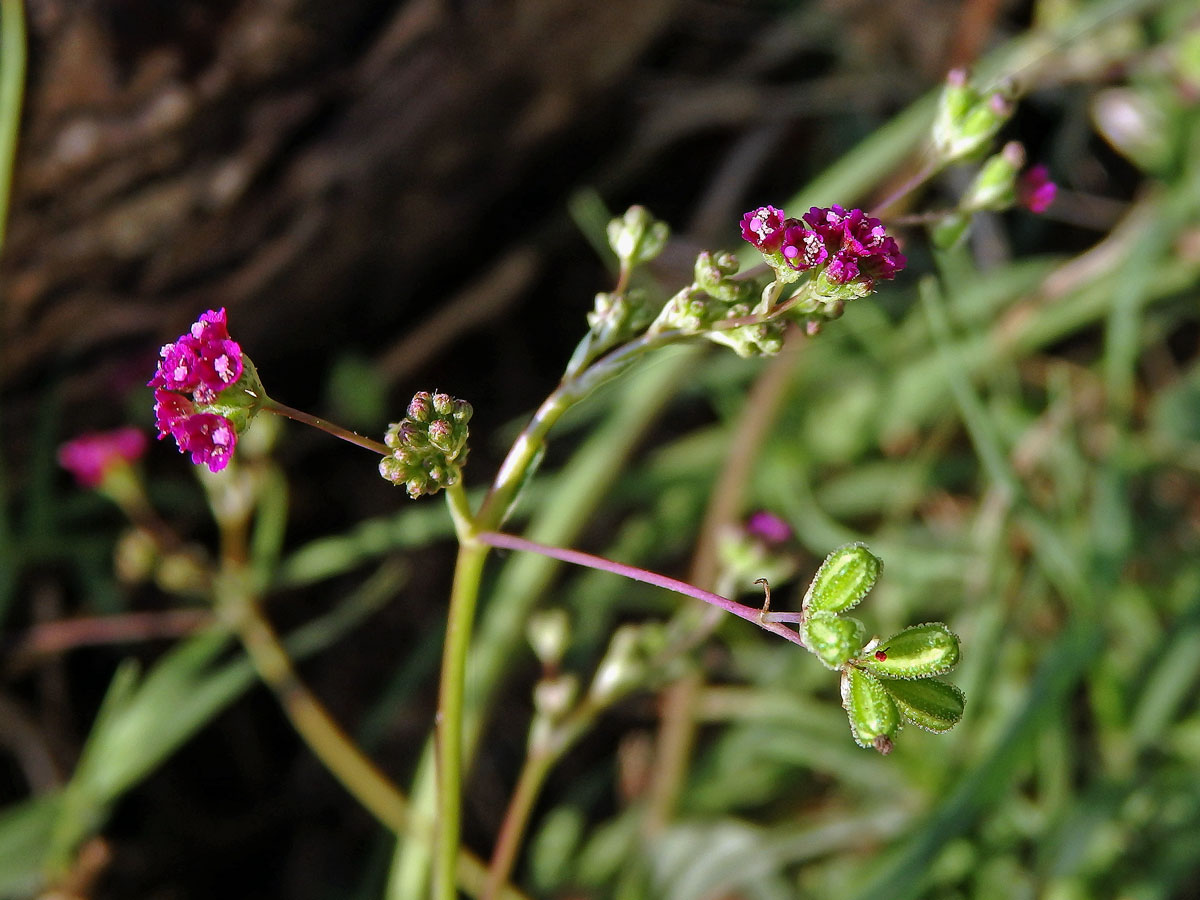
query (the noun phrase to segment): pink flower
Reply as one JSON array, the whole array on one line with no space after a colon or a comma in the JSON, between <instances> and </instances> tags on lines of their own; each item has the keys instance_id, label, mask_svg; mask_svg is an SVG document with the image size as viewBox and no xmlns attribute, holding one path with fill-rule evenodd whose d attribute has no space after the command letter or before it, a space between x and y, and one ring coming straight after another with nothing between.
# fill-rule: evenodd
<instances>
[{"instance_id":1,"label":"pink flower","mask_svg":"<svg viewBox=\"0 0 1200 900\"><path fill-rule=\"evenodd\" d=\"M197 411L194 403L184 395L161 389L155 391L155 414L160 440L169 435L175 438L181 452L190 453L193 464L207 464L211 472L218 472L226 467L236 446L237 437L234 425L226 418L217 414Z\"/></svg>"},{"instance_id":2,"label":"pink flower","mask_svg":"<svg viewBox=\"0 0 1200 900\"><path fill-rule=\"evenodd\" d=\"M190 453L194 464L205 464L214 472L225 469L237 443L236 427L228 417L204 408L214 403L220 393L240 380L245 367L240 346L229 334L225 309L207 311L178 339L162 348L156 373L148 384L155 389L155 416L160 440L169 435L176 440L181 452Z\"/></svg>"},{"instance_id":3,"label":"pink flower","mask_svg":"<svg viewBox=\"0 0 1200 900\"><path fill-rule=\"evenodd\" d=\"M146 448L146 436L139 430L132 427L123 427L112 431L84 434L60 446L57 456L59 464L72 473L81 486L87 488L97 487L113 467L132 463L142 456Z\"/></svg>"},{"instance_id":4,"label":"pink flower","mask_svg":"<svg viewBox=\"0 0 1200 900\"><path fill-rule=\"evenodd\" d=\"M861 209L846 210L837 204L827 208L812 207L803 217L804 222L819 236L830 259L826 271L827 277L837 284L859 279L872 283L878 280L890 280L905 266L907 261L893 238L888 235L880 220L866 215Z\"/></svg>"},{"instance_id":5,"label":"pink flower","mask_svg":"<svg viewBox=\"0 0 1200 900\"><path fill-rule=\"evenodd\" d=\"M211 402L219 392L238 380L243 370L241 348L228 334L225 308L218 311L208 311L173 343L165 345L160 352L161 359L155 374L148 384L151 387L196 394L196 402Z\"/></svg>"},{"instance_id":6,"label":"pink flower","mask_svg":"<svg viewBox=\"0 0 1200 900\"><path fill-rule=\"evenodd\" d=\"M1018 200L1020 204L1034 214L1041 214L1050 206L1056 197L1057 185L1048 178L1048 168L1044 165L1038 164L1029 168L1019 177L1017 187Z\"/></svg>"},{"instance_id":7,"label":"pink flower","mask_svg":"<svg viewBox=\"0 0 1200 900\"><path fill-rule=\"evenodd\" d=\"M781 245L781 252L788 265L797 270L806 270L822 264L829 255L821 236L817 232L805 228L799 220L788 219Z\"/></svg>"},{"instance_id":8,"label":"pink flower","mask_svg":"<svg viewBox=\"0 0 1200 900\"><path fill-rule=\"evenodd\" d=\"M746 213L742 218L741 227L743 238L759 249L769 252L776 250L784 239L784 230L786 223L783 212L771 206L763 206Z\"/></svg>"}]
</instances>

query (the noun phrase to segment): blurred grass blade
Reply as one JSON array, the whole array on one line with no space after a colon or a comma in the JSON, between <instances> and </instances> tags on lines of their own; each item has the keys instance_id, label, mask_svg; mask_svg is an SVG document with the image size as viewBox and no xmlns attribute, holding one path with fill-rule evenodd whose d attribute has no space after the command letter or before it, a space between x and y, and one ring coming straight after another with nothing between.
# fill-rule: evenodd
<instances>
[{"instance_id":1,"label":"blurred grass blade","mask_svg":"<svg viewBox=\"0 0 1200 900\"><path fill-rule=\"evenodd\" d=\"M4 247L11 194L12 176L20 125L26 66L26 37L24 13L24 0L0 0L0 252Z\"/></svg>"}]
</instances>

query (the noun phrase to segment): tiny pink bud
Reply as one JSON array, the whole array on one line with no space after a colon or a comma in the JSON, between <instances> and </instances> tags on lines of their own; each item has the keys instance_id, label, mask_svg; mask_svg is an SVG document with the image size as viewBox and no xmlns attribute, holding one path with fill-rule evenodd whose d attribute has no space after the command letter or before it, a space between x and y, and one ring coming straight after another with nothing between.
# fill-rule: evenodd
<instances>
[{"instance_id":1,"label":"tiny pink bud","mask_svg":"<svg viewBox=\"0 0 1200 900\"><path fill-rule=\"evenodd\" d=\"M1057 193L1057 185L1048 178L1048 170L1045 165L1039 164L1031 167L1023 173L1018 180L1017 191L1019 201L1026 209L1036 214L1042 214L1053 202Z\"/></svg>"},{"instance_id":2,"label":"tiny pink bud","mask_svg":"<svg viewBox=\"0 0 1200 900\"><path fill-rule=\"evenodd\" d=\"M772 513L761 510L752 514L746 524L746 532L752 536L760 538L768 544L784 544L792 538L792 529L785 520Z\"/></svg>"}]
</instances>

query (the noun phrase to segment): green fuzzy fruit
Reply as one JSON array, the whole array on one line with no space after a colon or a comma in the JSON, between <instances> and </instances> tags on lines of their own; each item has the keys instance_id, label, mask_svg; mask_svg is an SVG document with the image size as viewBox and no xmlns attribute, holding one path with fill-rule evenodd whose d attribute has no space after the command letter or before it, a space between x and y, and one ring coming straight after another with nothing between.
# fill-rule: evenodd
<instances>
[{"instance_id":1,"label":"green fuzzy fruit","mask_svg":"<svg viewBox=\"0 0 1200 900\"><path fill-rule=\"evenodd\" d=\"M838 548L829 554L817 572L803 602L803 609L838 614L855 607L867 594L875 582L883 565L862 543L853 543Z\"/></svg>"},{"instance_id":2,"label":"green fuzzy fruit","mask_svg":"<svg viewBox=\"0 0 1200 900\"><path fill-rule=\"evenodd\" d=\"M828 612L817 612L808 614L802 626L802 631L806 646L829 668L838 670L849 660L859 653L864 641L865 629L861 622L851 617L841 618Z\"/></svg>"},{"instance_id":3,"label":"green fuzzy fruit","mask_svg":"<svg viewBox=\"0 0 1200 900\"><path fill-rule=\"evenodd\" d=\"M858 662L865 668L879 676L904 679L919 679L943 674L951 670L960 660L959 639L944 623L936 622L912 626L881 642L876 649L862 657Z\"/></svg>"},{"instance_id":4,"label":"green fuzzy fruit","mask_svg":"<svg viewBox=\"0 0 1200 900\"><path fill-rule=\"evenodd\" d=\"M905 720L927 731L942 733L952 728L962 717L965 707L965 697L962 691L952 684L934 679L915 681L886 678L879 678L880 682L891 696Z\"/></svg>"},{"instance_id":5,"label":"green fuzzy fruit","mask_svg":"<svg viewBox=\"0 0 1200 900\"><path fill-rule=\"evenodd\" d=\"M851 667L844 672L841 687L843 706L847 712L853 737L860 747L873 748L885 755L891 751L893 740L903 725L896 703L878 679L863 670Z\"/></svg>"}]
</instances>

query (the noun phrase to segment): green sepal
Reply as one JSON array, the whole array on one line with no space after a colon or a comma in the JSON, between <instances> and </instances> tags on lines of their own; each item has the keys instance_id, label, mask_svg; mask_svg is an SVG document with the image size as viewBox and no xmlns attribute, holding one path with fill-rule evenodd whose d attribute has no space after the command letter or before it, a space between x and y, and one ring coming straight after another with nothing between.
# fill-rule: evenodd
<instances>
[{"instance_id":1,"label":"green sepal","mask_svg":"<svg viewBox=\"0 0 1200 900\"><path fill-rule=\"evenodd\" d=\"M847 712L853 738L860 747L877 750L886 755L892 748L892 741L903 725L896 702L878 679L863 670L852 667L843 672L841 687L843 706Z\"/></svg>"},{"instance_id":2,"label":"green sepal","mask_svg":"<svg viewBox=\"0 0 1200 900\"><path fill-rule=\"evenodd\" d=\"M953 684L934 679L915 681L882 677L878 679L893 699L905 720L924 730L936 733L943 733L951 729L961 718L965 709L965 694Z\"/></svg>"},{"instance_id":3,"label":"green sepal","mask_svg":"<svg viewBox=\"0 0 1200 900\"><path fill-rule=\"evenodd\" d=\"M857 662L864 667L879 676L911 680L941 675L949 671L960 661L959 639L944 623L934 622L911 626L881 642Z\"/></svg>"},{"instance_id":4,"label":"green sepal","mask_svg":"<svg viewBox=\"0 0 1200 900\"><path fill-rule=\"evenodd\" d=\"M860 621L852 617L841 618L832 613L817 611L806 616L801 627L806 646L830 669L839 670L848 661L860 652L865 635L865 627Z\"/></svg>"},{"instance_id":5,"label":"green sepal","mask_svg":"<svg viewBox=\"0 0 1200 900\"><path fill-rule=\"evenodd\" d=\"M194 404L197 412L211 413L223 416L230 421L238 435L244 434L251 422L267 401L267 396L255 367L250 358L243 353L241 357L243 369L239 379L216 394L212 402L205 404L200 403Z\"/></svg>"},{"instance_id":6,"label":"green sepal","mask_svg":"<svg viewBox=\"0 0 1200 900\"><path fill-rule=\"evenodd\" d=\"M851 543L838 548L829 554L815 575L802 603L802 609L814 612L818 611L839 614L856 606L868 593L878 577L883 563L861 543Z\"/></svg>"}]
</instances>

